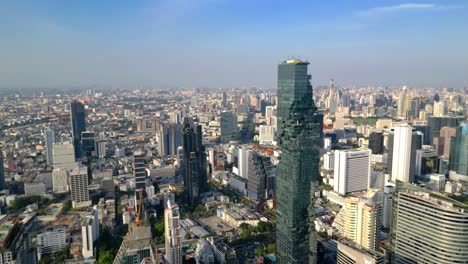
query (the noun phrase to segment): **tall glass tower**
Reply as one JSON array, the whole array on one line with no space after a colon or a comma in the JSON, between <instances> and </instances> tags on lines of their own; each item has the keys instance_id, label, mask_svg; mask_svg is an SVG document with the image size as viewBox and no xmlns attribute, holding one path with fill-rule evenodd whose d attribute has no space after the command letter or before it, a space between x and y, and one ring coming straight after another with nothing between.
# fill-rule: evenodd
<instances>
[{"instance_id":1,"label":"tall glass tower","mask_svg":"<svg viewBox=\"0 0 468 264\"><path fill-rule=\"evenodd\" d=\"M318 185L319 179L319 153L322 135L322 116L318 114L312 98L312 88L307 70L308 63L295 59L282 62L278 68L278 141L281 152L281 160L278 166L277 177L277 206L276 210L277 226L276 234L277 238L277 248L278 264L292 263L302 264L307 263L311 264L316 263L317 240L314 225L315 212L313 195Z\"/></svg>"},{"instance_id":2,"label":"tall glass tower","mask_svg":"<svg viewBox=\"0 0 468 264\"><path fill-rule=\"evenodd\" d=\"M83 103L75 100L70 104L70 116L72 132L73 140L73 144L75 148L75 159L80 158L82 153L81 142L81 133L86 130L85 115L85 109Z\"/></svg>"}]
</instances>

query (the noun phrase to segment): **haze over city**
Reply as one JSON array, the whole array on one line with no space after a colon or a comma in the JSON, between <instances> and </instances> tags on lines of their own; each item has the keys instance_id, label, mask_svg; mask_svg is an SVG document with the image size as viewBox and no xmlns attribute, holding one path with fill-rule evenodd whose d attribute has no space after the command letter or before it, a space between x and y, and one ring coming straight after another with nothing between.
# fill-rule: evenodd
<instances>
[{"instance_id":1,"label":"haze over city","mask_svg":"<svg viewBox=\"0 0 468 264\"><path fill-rule=\"evenodd\" d=\"M468 34L465 34L468 21L466 0L446 1L293 1L160 0L150 1L1 1L0 6L0 88L49 87L57 88L86 86L127 87L221 87L226 88L254 86L268 88L276 88L276 64L285 58L299 57L310 61L310 70L313 74L313 85L326 84L328 79L335 78L340 85L408 85L414 87L462 87L468 85Z\"/></svg>"}]
</instances>

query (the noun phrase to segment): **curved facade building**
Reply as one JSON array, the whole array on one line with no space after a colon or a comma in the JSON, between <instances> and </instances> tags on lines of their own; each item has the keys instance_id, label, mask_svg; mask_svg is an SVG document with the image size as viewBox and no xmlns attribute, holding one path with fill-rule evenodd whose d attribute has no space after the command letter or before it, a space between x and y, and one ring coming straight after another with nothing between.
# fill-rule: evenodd
<instances>
[{"instance_id":1,"label":"curved facade building","mask_svg":"<svg viewBox=\"0 0 468 264\"><path fill-rule=\"evenodd\" d=\"M393 218L391 234L392 263L401 263L405 264L422 263L447 264L462 263L468 263L468 205L464 204L441 195L416 186L397 181L396 185L396 189L393 200Z\"/></svg>"}]
</instances>

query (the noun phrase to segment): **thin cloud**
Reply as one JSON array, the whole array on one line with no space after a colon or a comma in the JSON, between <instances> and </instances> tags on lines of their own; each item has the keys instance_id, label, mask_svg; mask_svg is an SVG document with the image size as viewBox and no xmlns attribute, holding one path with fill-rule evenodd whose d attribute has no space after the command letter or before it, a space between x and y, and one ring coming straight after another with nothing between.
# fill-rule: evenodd
<instances>
[{"instance_id":1,"label":"thin cloud","mask_svg":"<svg viewBox=\"0 0 468 264\"><path fill-rule=\"evenodd\" d=\"M359 11L357 14L360 16L368 16L379 15L387 13L404 12L402 11L420 10L422 11L427 10L427 11L446 10L463 8L462 6L446 5L441 5L433 3L403 3L397 5L387 6L375 7L370 9Z\"/></svg>"}]
</instances>

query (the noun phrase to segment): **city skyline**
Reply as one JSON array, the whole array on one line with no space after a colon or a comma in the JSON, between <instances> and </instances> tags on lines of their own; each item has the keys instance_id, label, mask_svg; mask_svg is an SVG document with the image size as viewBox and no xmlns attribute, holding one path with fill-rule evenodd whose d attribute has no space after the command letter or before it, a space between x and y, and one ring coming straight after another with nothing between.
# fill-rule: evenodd
<instances>
[{"instance_id":1,"label":"city skyline","mask_svg":"<svg viewBox=\"0 0 468 264\"><path fill-rule=\"evenodd\" d=\"M85 2L75 3L18 1L2 3L0 34L2 38L0 53L5 63L0 66L0 88L22 88L39 87L50 88L90 86L105 87L230 87L255 86L275 89L275 65L285 58L298 57L312 62L310 70L314 76L312 85L325 84L329 78L336 78L339 85L401 85L463 88L468 85L466 74L468 55L465 49L468 43L468 38L462 33L467 22L465 1L375 1L311 3L304 1L281 3L215 0L181 1L146 1L135 3Z\"/></svg>"}]
</instances>

